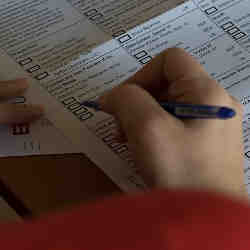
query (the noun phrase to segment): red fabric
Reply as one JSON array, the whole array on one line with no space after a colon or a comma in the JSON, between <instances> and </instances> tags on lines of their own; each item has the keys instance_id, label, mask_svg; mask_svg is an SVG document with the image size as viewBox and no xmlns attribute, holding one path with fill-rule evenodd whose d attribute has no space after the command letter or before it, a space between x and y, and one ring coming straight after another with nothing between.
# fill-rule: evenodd
<instances>
[{"instance_id":1,"label":"red fabric","mask_svg":"<svg viewBox=\"0 0 250 250\"><path fill-rule=\"evenodd\" d=\"M140 250L175 250L179 249L196 250L236 250L250 249L250 209L247 204L234 201L222 197L207 193L176 191L160 191L141 195L119 197L83 206L73 211L59 214L24 224L4 225L0 226L0 249L7 250L11 249L26 250L79 250L83 249L106 250L129 250L133 249Z\"/></svg>"}]
</instances>

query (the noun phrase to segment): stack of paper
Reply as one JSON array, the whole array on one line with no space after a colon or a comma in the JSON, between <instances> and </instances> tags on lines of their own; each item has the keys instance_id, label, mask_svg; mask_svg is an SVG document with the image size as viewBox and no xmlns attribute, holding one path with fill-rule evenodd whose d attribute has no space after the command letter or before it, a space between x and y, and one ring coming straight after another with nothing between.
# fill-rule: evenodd
<instances>
[{"instance_id":1,"label":"stack of paper","mask_svg":"<svg viewBox=\"0 0 250 250\"><path fill-rule=\"evenodd\" d=\"M63 152L70 151L72 145L67 140L71 141L75 146L74 151L82 151L125 191L137 190L147 188L134 165L129 151L126 144L118 144L112 136L112 131L116 129L116 125L111 117L100 112L96 113L83 107L81 103L87 100L93 100L105 91L122 82L140 69L156 55L167 48L175 46L183 48L197 58L210 74L217 80L233 95L241 101L250 94L249 84L250 80L250 6L248 0L194 0L190 1L176 0L163 1L159 0L98 0L94 1L62 0L39 1L31 0L0 0L0 70L3 77L28 76L32 79L32 85L26 97L31 102L44 104L47 110L46 114L48 118L60 132L56 132L55 128L51 126L44 128L42 124L35 125L32 135L12 136L10 130L5 142L0 147L3 154L16 154L32 148L32 153L40 152L48 153L58 149L56 145L61 144L65 145L59 151ZM20 145L13 151L9 149L2 150L11 140ZM246 176L248 176L248 161L246 161ZM55 139L51 139L51 134L55 134ZM41 140L47 137L47 141Z\"/></svg>"}]
</instances>

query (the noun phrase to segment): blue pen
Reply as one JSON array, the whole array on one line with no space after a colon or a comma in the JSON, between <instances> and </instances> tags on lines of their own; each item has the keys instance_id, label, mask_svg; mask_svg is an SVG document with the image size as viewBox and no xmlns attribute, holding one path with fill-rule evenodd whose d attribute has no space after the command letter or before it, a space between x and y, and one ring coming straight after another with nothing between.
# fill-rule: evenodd
<instances>
[{"instance_id":1,"label":"blue pen","mask_svg":"<svg viewBox=\"0 0 250 250\"><path fill-rule=\"evenodd\" d=\"M160 106L165 110L176 117L180 119L224 119L222 120L230 119L234 117L235 117L236 113L232 108L218 106L202 105L185 104L177 103L159 102ZM86 101L81 104L96 111L101 111L100 105L96 102L92 101Z\"/></svg>"}]
</instances>

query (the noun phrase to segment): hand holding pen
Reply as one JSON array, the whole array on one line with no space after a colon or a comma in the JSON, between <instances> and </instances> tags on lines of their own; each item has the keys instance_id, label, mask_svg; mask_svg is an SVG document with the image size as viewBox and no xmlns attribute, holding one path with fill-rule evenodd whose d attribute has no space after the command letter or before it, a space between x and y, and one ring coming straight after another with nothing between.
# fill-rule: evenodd
<instances>
[{"instance_id":1,"label":"hand holding pen","mask_svg":"<svg viewBox=\"0 0 250 250\"><path fill-rule=\"evenodd\" d=\"M132 78L125 83L108 92L98 100L101 110L113 115L118 121L128 141L129 146L135 158L137 167L141 170L150 185L157 187L178 188L190 188L200 190L214 190L237 195L244 194L243 150L242 137L242 106L233 98L214 80L204 70L194 59L182 50L178 49L171 49L154 59Z\"/></svg>"},{"instance_id":2,"label":"hand holding pen","mask_svg":"<svg viewBox=\"0 0 250 250\"><path fill-rule=\"evenodd\" d=\"M230 119L234 117L235 117L236 113L232 108L215 106L207 105L198 105L179 103L158 102L159 104L164 110L177 118L182 119L224 119L222 120ZM86 102L82 102L82 105L88 108L94 109L96 111L102 111L101 107L97 101L84 101Z\"/></svg>"}]
</instances>

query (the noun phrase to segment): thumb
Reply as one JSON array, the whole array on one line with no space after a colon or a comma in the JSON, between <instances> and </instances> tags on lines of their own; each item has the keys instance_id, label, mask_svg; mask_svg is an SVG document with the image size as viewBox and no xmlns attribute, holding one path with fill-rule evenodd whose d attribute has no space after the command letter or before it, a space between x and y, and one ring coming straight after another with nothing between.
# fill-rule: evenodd
<instances>
[{"instance_id":1,"label":"thumb","mask_svg":"<svg viewBox=\"0 0 250 250\"><path fill-rule=\"evenodd\" d=\"M158 128L163 122L165 127L165 132L171 134L171 131L176 128L176 124L181 122L161 108L161 107L151 95L145 90L137 85L133 84L125 84L114 88L99 99L102 110L112 115L117 119L126 135L129 142L134 142L140 138L146 138L143 136L148 135L148 132Z\"/></svg>"}]
</instances>

